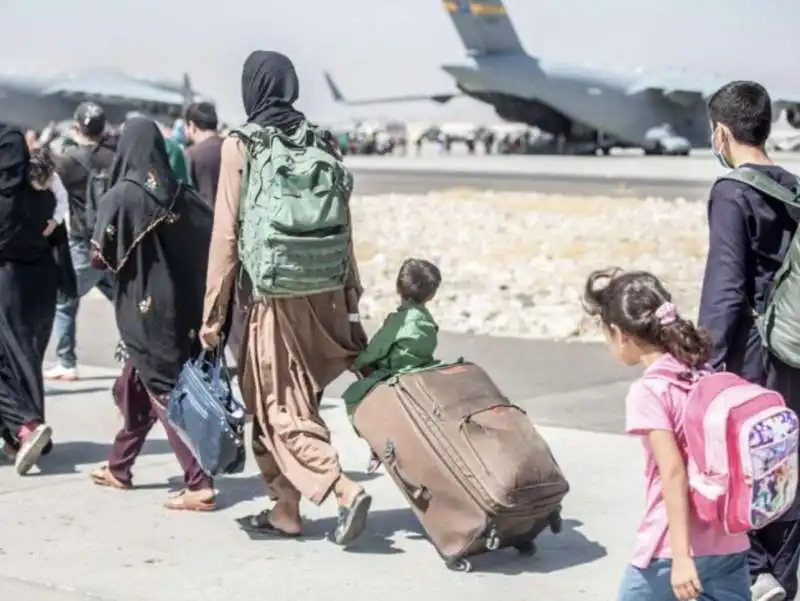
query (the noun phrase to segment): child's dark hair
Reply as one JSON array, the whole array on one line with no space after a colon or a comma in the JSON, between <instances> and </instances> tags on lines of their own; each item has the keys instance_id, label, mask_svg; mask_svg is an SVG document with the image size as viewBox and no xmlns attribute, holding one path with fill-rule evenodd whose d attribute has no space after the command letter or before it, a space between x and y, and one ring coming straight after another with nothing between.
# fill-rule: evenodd
<instances>
[{"instance_id":1,"label":"child's dark hair","mask_svg":"<svg viewBox=\"0 0 800 601\"><path fill-rule=\"evenodd\" d=\"M658 278L649 272L639 271L626 272L619 268L611 268L593 272L588 278L585 289L583 303L585 311L590 315L599 318L605 327L615 326L642 343L663 349L689 368L700 368L709 361L712 351L712 344L708 333L675 313L671 295Z\"/></svg>"},{"instance_id":2,"label":"child's dark hair","mask_svg":"<svg viewBox=\"0 0 800 601\"><path fill-rule=\"evenodd\" d=\"M44 184L51 178L55 171L55 160L52 152L46 147L42 147L31 150L29 164L29 175L30 181Z\"/></svg>"},{"instance_id":3,"label":"child's dark hair","mask_svg":"<svg viewBox=\"0 0 800 601\"><path fill-rule=\"evenodd\" d=\"M428 261L414 258L410 258L405 260L401 266L397 277L396 288L398 294L402 300L423 304L430 300L436 293L441 283L441 273L437 266Z\"/></svg>"}]
</instances>

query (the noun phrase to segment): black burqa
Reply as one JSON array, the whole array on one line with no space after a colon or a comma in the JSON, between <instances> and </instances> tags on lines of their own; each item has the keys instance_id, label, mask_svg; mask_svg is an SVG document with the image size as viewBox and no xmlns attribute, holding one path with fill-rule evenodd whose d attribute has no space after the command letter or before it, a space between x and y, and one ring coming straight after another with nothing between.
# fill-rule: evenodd
<instances>
[{"instance_id":1,"label":"black burqa","mask_svg":"<svg viewBox=\"0 0 800 601\"><path fill-rule=\"evenodd\" d=\"M211 208L189 188L182 187L175 178L171 169L162 134L154 122L145 118L135 118L126 122L111 170L111 188L100 202L92 244L95 258L114 274L116 320L121 337L142 382L153 395L162 395L171 391L186 360L199 349L198 332L201 325L207 264L213 219Z\"/></svg>"},{"instance_id":2,"label":"black burqa","mask_svg":"<svg viewBox=\"0 0 800 601\"><path fill-rule=\"evenodd\" d=\"M242 74L242 99L248 122L260 125L277 127L288 134L293 133L297 126L305 120L305 116L293 107L299 96L299 82L294 65L285 55L270 51L253 51L245 61Z\"/></svg>"},{"instance_id":3,"label":"black burqa","mask_svg":"<svg viewBox=\"0 0 800 601\"><path fill-rule=\"evenodd\" d=\"M28 181L29 155L23 134L17 130L0 125L0 428L6 441L16 445L20 427L31 422L44 422L44 394L42 365L55 314L57 274L49 242L42 233L54 210L55 200L51 192L34 190Z\"/></svg>"}]
</instances>

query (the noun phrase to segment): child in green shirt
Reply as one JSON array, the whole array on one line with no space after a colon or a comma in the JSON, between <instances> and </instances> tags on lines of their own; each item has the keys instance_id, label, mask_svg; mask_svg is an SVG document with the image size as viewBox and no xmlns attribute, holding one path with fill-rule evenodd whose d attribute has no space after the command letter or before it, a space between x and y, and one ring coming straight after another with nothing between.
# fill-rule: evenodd
<instances>
[{"instance_id":1,"label":"child in green shirt","mask_svg":"<svg viewBox=\"0 0 800 601\"><path fill-rule=\"evenodd\" d=\"M347 412L351 419L359 404L375 386L395 375L434 365L438 362L434 357L438 339L438 326L425 305L435 297L441 282L441 273L435 265L425 260L411 258L404 261L397 276L396 289L401 301L399 307L385 319L384 323L355 361L352 370L360 373L363 377L349 386L343 394Z\"/></svg>"}]
</instances>

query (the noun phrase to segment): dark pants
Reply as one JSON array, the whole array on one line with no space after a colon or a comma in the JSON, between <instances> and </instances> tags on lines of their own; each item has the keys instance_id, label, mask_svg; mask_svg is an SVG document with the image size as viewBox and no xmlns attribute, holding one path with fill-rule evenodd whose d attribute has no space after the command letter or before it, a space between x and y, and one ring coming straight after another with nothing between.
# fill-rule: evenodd
<instances>
[{"instance_id":1,"label":"dark pants","mask_svg":"<svg viewBox=\"0 0 800 601\"><path fill-rule=\"evenodd\" d=\"M800 522L796 521L788 522L775 522L760 530L750 533L750 539L751 547L749 555L749 564L752 579L763 573L771 573L780 583L787 592L787 601L794 599L798 592L798 568L800 564Z\"/></svg>"},{"instance_id":2,"label":"dark pants","mask_svg":"<svg viewBox=\"0 0 800 601\"><path fill-rule=\"evenodd\" d=\"M148 434L157 421L161 422L172 450L183 470L186 485L189 490L213 489L213 480L201 468L187 447L167 420L164 409L161 404L150 395L141 382L131 361L127 361L120 377L116 380L113 391L116 404L124 417L124 424L113 443L109 458L109 470L121 482L130 483L132 479L132 468L145 443Z\"/></svg>"},{"instance_id":3,"label":"dark pants","mask_svg":"<svg viewBox=\"0 0 800 601\"><path fill-rule=\"evenodd\" d=\"M798 569L800 565L800 493L791 509L782 517L782 521L773 523L760 530L750 533L751 549L749 555L750 575L754 578L761 573L771 573L779 582L787 592L787 600L791 601L798 594ZM771 357L766 364L766 378L762 383L768 388L782 394L788 405L794 412L800 412L800 372Z\"/></svg>"}]
</instances>

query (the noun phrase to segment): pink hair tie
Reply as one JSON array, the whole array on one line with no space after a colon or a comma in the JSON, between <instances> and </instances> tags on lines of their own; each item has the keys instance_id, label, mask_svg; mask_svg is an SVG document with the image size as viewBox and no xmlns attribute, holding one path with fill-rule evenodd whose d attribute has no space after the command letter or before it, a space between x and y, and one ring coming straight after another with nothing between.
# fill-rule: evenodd
<instances>
[{"instance_id":1,"label":"pink hair tie","mask_svg":"<svg viewBox=\"0 0 800 601\"><path fill-rule=\"evenodd\" d=\"M660 325L665 327L675 323L678 319L677 308L672 302L666 302L661 305L658 308L655 312L655 316L658 320Z\"/></svg>"}]
</instances>

